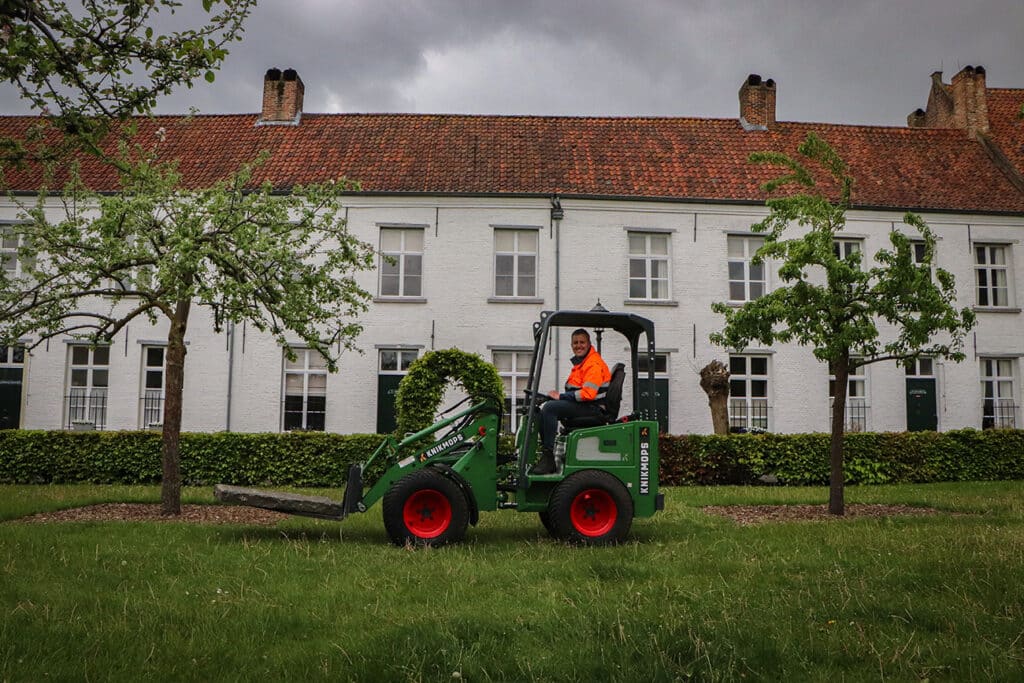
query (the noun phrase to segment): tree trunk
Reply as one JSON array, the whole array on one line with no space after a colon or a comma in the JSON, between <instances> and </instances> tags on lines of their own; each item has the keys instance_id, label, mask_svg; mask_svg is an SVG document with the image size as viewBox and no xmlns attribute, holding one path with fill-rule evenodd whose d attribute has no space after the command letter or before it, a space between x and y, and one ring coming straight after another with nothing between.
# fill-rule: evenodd
<instances>
[{"instance_id":1,"label":"tree trunk","mask_svg":"<svg viewBox=\"0 0 1024 683\"><path fill-rule=\"evenodd\" d=\"M835 515L844 515L845 510L844 493L843 448L845 425L845 403L847 396L849 369L849 351L844 351L838 360L833 363L834 387L830 448L830 478L829 513Z\"/></svg>"},{"instance_id":2,"label":"tree trunk","mask_svg":"<svg viewBox=\"0 0 1024 683\"><path fill-rule=\"evenodd\" d=\"M178 516L181 512L180 440L184 373L183 372L186 350L184 342L190 309L191 301L185 300L177 303L170 326L166 356L166 391L164 407L162 439L162 466L161 513L166 516Z\"/></svg>"},{"instance_id":3,"label":"tree trunk","mask_svg":"<svg viewBox=\"0 0 1024 683\"><path fill-rule=\"evenodd\" d=\"M717 360L713 360L700 371L700 386L707 393L715 435L724 435L729 433L728 405L730 372L724 364Z\"/></svg>"}]
</instances>

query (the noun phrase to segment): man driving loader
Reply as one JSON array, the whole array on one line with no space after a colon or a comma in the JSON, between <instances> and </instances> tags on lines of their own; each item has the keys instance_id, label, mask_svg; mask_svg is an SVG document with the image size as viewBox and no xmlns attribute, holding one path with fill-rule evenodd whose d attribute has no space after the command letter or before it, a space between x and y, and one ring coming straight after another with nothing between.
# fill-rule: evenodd
<instances>
[{"instance_id":1,"label":"man driving loader","mask_svg":"<svg viewBox=\"0 0 1024 683\"><path fill-rule=\"evenodd\" d=\"M542 445L542 456L532 470L533 474L551 474L555 472L554 441L560 420L590 416L599 412L611 378L610 370L595 348L591 344L590 335L584 328L574 330L571 337L572 357L572 368L565 384L565 392L553 390L548 393L549 399L541 408L540 428Z\"/></svg>"}]
</instances>

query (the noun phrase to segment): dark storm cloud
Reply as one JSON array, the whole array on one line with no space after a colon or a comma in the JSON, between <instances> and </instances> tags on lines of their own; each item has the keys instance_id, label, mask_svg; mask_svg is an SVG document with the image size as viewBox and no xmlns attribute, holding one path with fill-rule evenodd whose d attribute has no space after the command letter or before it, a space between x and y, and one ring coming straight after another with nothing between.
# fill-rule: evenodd
<instances>
[{"instance_id":1,"label":"dark storm cloud","mask_svg":"<svg viewBox=\"0 0 1024 683\"><path fill-rule=\"evenodd\" d=\"M878 0L696 1L526 0L343 0L264 0L249 20L244 41L236 45L213 85L201 84L162 100L159 111L252 112L259 108L263 74L268 67L297 68L306 86L305 111L507 113L609 115L737 116L737 89L749 72L777 80L779 119L904 125L906 113L926 103L931 71L943 70L947 81L961 66L985 64L990 86L1024 87L1024 4L1018 0ZM22 111L9 89L0 90L0 111Z\"/></svg>"}]
</instances>

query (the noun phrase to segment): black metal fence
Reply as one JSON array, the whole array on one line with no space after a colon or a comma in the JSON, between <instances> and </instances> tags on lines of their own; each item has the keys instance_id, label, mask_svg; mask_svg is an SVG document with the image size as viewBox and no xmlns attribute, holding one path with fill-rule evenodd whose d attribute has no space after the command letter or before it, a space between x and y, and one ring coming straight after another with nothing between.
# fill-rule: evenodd
<instances>
[{"instance_id":1,"label":"black metal fence","mask_svg":"<svg viewBox=\"0 0 1024 683\"><path fill-rule=\"evenodd\" d=\"M101 430L105 428L107 413L107 389L94 389L72 390L71 394L65 397L66 409L66 428L81 430Z\"/></svg>"}]
</instances>

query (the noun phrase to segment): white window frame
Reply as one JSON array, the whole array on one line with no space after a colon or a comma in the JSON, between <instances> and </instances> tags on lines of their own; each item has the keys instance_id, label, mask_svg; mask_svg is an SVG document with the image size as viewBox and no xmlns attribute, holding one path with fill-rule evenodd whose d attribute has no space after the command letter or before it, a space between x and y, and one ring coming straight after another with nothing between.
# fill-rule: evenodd
<instances>
[{"instance_id":1,"label":"white window frame","mask_svg":"<svg viewBox=\"0 0 1024 683\"><path fill-rule=\"evenodd\" d=\"M407 375L409 366L419 357L419 348L386 347L388 348L383 347L378 350L378 374L383 375ZM384 369L384 355L389 353L396 354L395 359L396 363L395 368L389 369Z\"/></svg>"},{"instance_id":2,"label":"white window frame","mask_svg":"<svg viewBox=\"0 0 1024 683\"><path fill-rule=\"evenodd\" d=\"M765 241L764 237L755 235L727 235L727 258L729 301L735 303L742 303L755 300L768 292L767 265L764 261L760 263L761 279L753 278L752 261L757 251L763 246ZM743 293L741 298L734 297L734 283L742 287ZM733 254L733 245L741 245L742 254ZM739 266L742 271L737 279L734 275L734 264ZM758 283L762 292L756 295L752 293Z\"/></svg>"},{"instance_id":3,"label":"white window frame","mask_svg":"<svg viewBox=\"0 0 1024 683\"><path fill-rule=\"evenodd\" d=\"M628 247L627 296L629 301L670 301L672 294L671 261L672 246L671 233L631 229L627 231ZM665 254L656 253L652 248L652 239L665 240ZM633 290L634 281L643 283L643 296L637 296ZM643 252L634 249L634 238L643 239ZM656 283L664 286L664 296L656 296L654 292ZM633 275L633 263L642 265L643 275ZM661 264L664 269L664 276L654 275L655 264Z\"/></svg>"},{"instance_id":4,"label":"white window frame","mask_svg":"<svg viewBox=\"0 0 1024 683\"><path fill-rule=\"evenodd\" d=\"M499 227L495 226L493 239L494 251L492 285L495 298L512 300L517 299L535 300L538 296L538 287L540 232L538 228L528 227ZM529 257L533 258L532 292L521 292L521 278L530 276L521 274ZM499 259L511 257L512 263L512 275L503 275L499 273ZM513 239L512 249L499 249L499 235L508 235L511 234ZM499 278L511 278L511 293L499 293ZM530 235L535 246L530 250L528 245L521 245L522 238L526 235Z\"/></svg>"},{"instance_id":5,"label":"white window frame","mask_svg":"<svg viewBox=\"0 0 1024 683\"><path fill-rule=\"evenodd\" d=\"M326 361L317 350L308 348L292 348L297 360L293 363L287 359L287 350L283 350L282 393L282 412L281 431L326 431L327 397L327 389L326 384L327 376ZM288 375L300 378L302 403L300 410L288 410L288 397L301 394L288 392ZM310 399L323 397L323 411L310 409ZM301 421L299 425L288 427L288 414L297 413L301 415ZM324 423L323 427L311 426L310 415L320 414ZM314 377L323 379L323 388L311 390L311 381Z\"/></svg>"},{"instance_id":6,"label":"white window frame","mask_svg":"<svg viewBox=\"0 0 1024 683\"><path fill-rule=\"evenodd\" d=\"M154 429L162 427L164 412L164 404L166 397L166 345L154 344L142 345L140 383L140 429ZM150 365L150 351L161 351L161 361L159 366ZM158 387L148 386L151 375L158 373L160 382Z\"/></svg>"},{"instance_id":7,"label":"white window frame","mask_svg":"<svg viewBox=\"0 0 1024 683\"><path fill-rule=\"evenodd\" d=\"M862 254L860 267L863 267L864 238L840 237L833 238L833 248L838 258L844 259L855 253Z\"/></svg>"},{"instance_id":8,"label":"white window frame","mask_svg":"<svg viewBox=\"0 0 1024 683\"><path fill-rule=\"evenodd\" d=\"M519 411L525 406L524 391L527 387L533 354L532 350L508 348L493 348L492 353L492 360L504 385L506 398L505 403L502 429L507 433L515 433L518 429L520 416ZM508 355L510 361L506 367L500 362L499 355Z\"/></svg>"},{"instance_id":9,"label":"white window frame","mask_svg":"<svg viewBox=\"0 0 1024 683\"><path fill-rule=\"evenodd\" d=\"M979 357L979 367L981 383L982 409L982 428L1004 428L1015 429L1019 425L1018 408L1017 358Z\"/></svg>"},{"instance_id":10,"label":"white window frame","mask_svg":"<svg viewBox=\"0 0 1024 683\"><path fill-rule=\"evenodd\" d=\"M977 242L973 243L976 306L987 308L1010 308L1013 304L1011 249L1012 245L1003 243ZM1002 257L1002 263L993 263L993 256L997 251ZM979 252L984 253L985 263L979 262ZM997 283L998 275L1002 275L1002 284ZM1002 292L1002 300L1000 301L999 292ZM986 280L985 284L980 283L982 279ZM982 302L983 297L986 301Z\"/></svg>"},{"instance_id":11,"label":"white window frame","mask_svg":"<svg viewBox=\"0 0 1024 683\"><path fill-rule=\"evenodd\" d=\"M847 381L846 409L844 416L844 431L849 432L863 432L868 431L869 424L870 408L868 375L866 365L850 368ZM831 412L834 406L835 374L830 372L829 379L829 426L831 423Z\"/></svg>"},{"instance_id":12,"label":"white window frame","mask_svg":"<svg viewBox=\"0 0 1024 683\"><path fill-rule=\"evenodd\" d=\"M105 345L91 347L85 344L68 344L65 383L67 389L65 403L67 427L74 429L93 429L102 430L106 425L111 370L110 366L111 346ZM85 362L75 361L76 351L83 351L87 354ZM84 373L85 384L75 384L77 373ZM105 373L104 384L97 383L97 373ZM97 351L107 358L105 362L96 361Z\"/></svg>"},{"instance_id":13,"label":"white window frame","mask_svg":"<svg viewBox=\"0 0 1024 683\"><path fill-rule=\"evenodd\" d=\"M378 292L380 298L404 298L421 299L423 295L423 255L425 232L423 227L381 225L379 239ZM397 249L385 248L385 235L398 233L399 245ZM397 292L385 292L385 277L397 277ZM414 233L418 233L419 249L409 245L410 238ZM409 274L413 262L418 259L419 274ZM397 268L397 274L386 273L387 268ZM418 287L412 287L414 279ZM393 260L394 264L388 263L389 259Z\"/></svg>"},{"instance_id":14,"label":"white window frame","mask_svg":"<svg viewBox=\"0 0 1024 683\"><path fill-rule=\"evenodd\" d=\"M729 355L730 379L729 416L730 428L756 429L768 431L771 427L771 396L772 384L770 356L765 354L751 353L739 353ZM754 359L765 361L765 374L754 373L753 364ZM745 367L742 373L736 372L733 359L745 359ZM765 382L763 396L755 396L755 382ZM735 382L744 382L744 396L738 396L734 390Z\"/></svg>"},{"instance_id":15,"label":"white window frame","mask_svg":"<svg viewBox=\"0 0 1024 683\"><path fill-rule=\"evenodd\" d=\"M19 256L19 251L24 243L24 236L13 232L13 228L20 223L9 221L0 221L0 267L7 271L8 277L19 278L24 274L24 262Z\"/></svg>"}]
</instances>

